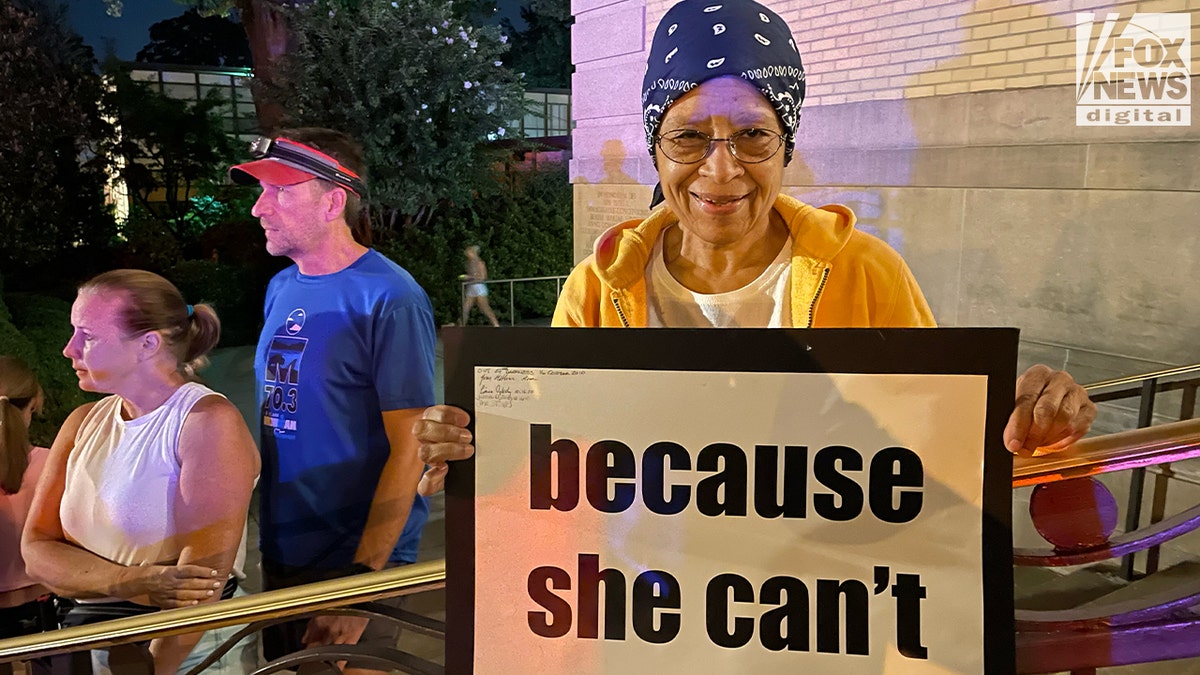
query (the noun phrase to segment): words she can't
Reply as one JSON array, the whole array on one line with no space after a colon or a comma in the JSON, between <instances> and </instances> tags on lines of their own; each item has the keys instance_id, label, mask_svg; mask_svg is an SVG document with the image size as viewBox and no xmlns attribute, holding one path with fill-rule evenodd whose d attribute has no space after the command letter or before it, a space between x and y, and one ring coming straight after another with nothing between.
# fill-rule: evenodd
<instances>
[{"instance_id":1,"label":"words she can't","mask_svg":"<svg viewBox=\"0 0 1200 675\"><path fill-rule=\"evenodd\" d=\"M781 481L778 445L756 445L751 459L741 447L728 443L710 443L695 455L671 440L654 443L641 452L640 461L631 447L618 440L598 441L583 452L572 439L553 440L549 424L530 424L530 510L573 511L584 502L599 513L622 513L638 503L653 514L674 515L691 508L709 517L747 517L750 509L761 518L807 518L811 513L826 521L843 522L866 516L891 524L909 523L920 514L923 504L924 469L920 457L908 448L887 446L865 460L862 452L845 445L826 446L810 454L808 446L784 446ZM929 658L921 637L921 605L928 592L918 574L894 573L887 566L875 566L873 580L817 579L811 585L791 576L775 576L756 584L735 573L713 576L705 590L705 630L712 643L729 649L745 646L755 638L770 651L811 651L809 624L816 624L816 653L869 654L869 609L872 597L884 595L895 601L896 650L910 658ZM635 576L626 593L626 574L615 568L602 569L598 553L579 553L576 575L552 564L532 569L527 580L528 597L541 608L527 613L530 630L540 637L626 640L626 617L630 615L635 638L657 644L669 642L680 634L683 590L675 576L664 570L644 570ZM694 485L669 481L668 471L706 474ZM810 466L812 478L826 490L809 494ZM604 631L600 632L601 582L603 582ZM758 619L746 615L754 612L747 604L757 605ZM574 605L566 594L574 588Z\"/></svg>"}]
</instances>

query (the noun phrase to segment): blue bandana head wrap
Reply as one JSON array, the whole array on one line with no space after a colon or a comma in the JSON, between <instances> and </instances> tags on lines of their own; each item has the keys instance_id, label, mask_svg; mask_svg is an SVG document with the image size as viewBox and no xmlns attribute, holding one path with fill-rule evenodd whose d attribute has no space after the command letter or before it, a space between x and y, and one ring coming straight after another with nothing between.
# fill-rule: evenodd
<instances>
[{"instance_id":1,"label":"blue bandana head wrap","mask_svg":"<svg viewBox=\"0 0 1200 675\"><path fill-rule=\"evenodd\" d=\"M647 144L652 158L656 155L655 141L664 113L678 98L705 81L724 76L740 77L755 86L774 108L782 124L786 165L791 160L805 89L805 76L801 59L789 28L775 12L752 0L683 0L670 8L657 27L652 43L643 84L643 113Z\"/></svg>"}]
</instances>

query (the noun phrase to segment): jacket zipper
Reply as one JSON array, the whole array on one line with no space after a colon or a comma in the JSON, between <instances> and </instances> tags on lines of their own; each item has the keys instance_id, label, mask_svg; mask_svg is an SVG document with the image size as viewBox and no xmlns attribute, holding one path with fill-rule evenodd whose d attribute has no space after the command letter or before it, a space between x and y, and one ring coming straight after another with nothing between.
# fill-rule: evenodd
<instances>
[{"instance_id":1,"label":"jacket zipper","mask_svg":"<svg viewBox=\"0 0 1200 675\"><path fill-rule=\"evenodd\" d=\"M619 302L618 296L614 293L611 297L612 302L620 320L621 320L622 326L628 328L629 324L625 314Z\"/></svg>"},{"instance_id":2,"label":"jacket zipper","mask_svg":"<svg viewBox=\"0 0 1200 675\"><path fill-rule=\"evenodd\" d=\"M822 271L822 275L815 294L809 308L808 317L807 328L812 328L815 318L815 310L817 303L826 284L830 269L829 267L825 267Z\"/></svg>"}]
</instances>

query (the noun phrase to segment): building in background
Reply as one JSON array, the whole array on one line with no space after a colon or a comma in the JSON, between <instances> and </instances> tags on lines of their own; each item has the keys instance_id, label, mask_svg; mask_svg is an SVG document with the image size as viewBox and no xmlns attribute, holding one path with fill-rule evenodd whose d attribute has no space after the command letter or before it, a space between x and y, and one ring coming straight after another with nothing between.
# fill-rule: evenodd
<instances>
[{"instance_id":1,"label":"building in background","mask_svg":"<svg viewBox=\"0 0 1200 675\"><path fill-rule=\"evenodd\" d=\"M128 63L132 80L151 86L154 91L178 100L194 102L211 95L219 96L225 103L216 110L222 118L226 132L249 144L260 132L251 89L252 73L250 68L214 68L138 63ZM510 125L525 142L514 139L498 140L501 145L513 147L517 164L535 167L540 163L566 162L569 158L572 122L570 89L533 89L525 92L527 107L524 115ZM128 189L120 180L114 180L109 187L109 195L118 214L128 214ZM160 201L166 198L164 194L154 194L150 199Z\"/></svg>"},{"instance_id":2,"label":"building in background","mask_svg":"<svg viewBox=\"0 0 1200 675\"><path fill-rule=\"evenodd\" d=\"M208 68L137 63L130 63L132 80L147 84L160 93L179 100L196 101L213 94L222 98L226 103L220 110L224 120L227 132L249 143L259 132L251 88L251 70L247 68Z\"/></svg>"}]
</instances>

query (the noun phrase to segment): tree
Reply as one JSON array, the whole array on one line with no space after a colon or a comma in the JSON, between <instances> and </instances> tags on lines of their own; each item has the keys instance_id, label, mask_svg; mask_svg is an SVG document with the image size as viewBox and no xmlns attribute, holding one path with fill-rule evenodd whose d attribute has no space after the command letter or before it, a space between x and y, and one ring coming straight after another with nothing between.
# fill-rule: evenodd
<instances>
[{"instance_id":1,"label":"tree","mask_svg":"<svg viewBox=\"0 0 1200 675\"><path fill-rule=\"evenodd\" d=\"M521 6L520 13L527 26L524 30L519 30L507 19L503 21L506 30L514 37L508 65L515 71L523 72L526 87L569 88L572 70L570 45L570 27L573 21L569 0L532 0L527 4Z\"/></svg>"},{"instance_id":2,"label":"tree","mask_svg":"<svg viewBox=\"0 0 1200 675\"><path fill-rule=\"evenodd\" d=\"M284 108L266 92L279 90L275 74L283 58L295 46L296 34L288 18L290 14L287 10L308 5L315 0L175 0L180 4L197 9L203 15L224 15L235 8L248 38L254 66L254 100L260 129L269 132L279 127L285 118ZM494 0L458 0L454 5L453 15L473 25L481 24L484 18L492 16L495 10ZM334 8L343 7L354 9L373 0L331 0L324 3ZM123 5L122 0L103 0L110 15L120 16Z\"/></svg>"},{"instance_id":3,"label":"tree","mask_svg":"<svg viewBox=\"0 0 1200 675\"><path fill-rule=\"evenodd\" d=\"M517 117L523 90L512 73L501 64L506 42L497 27L474 27L455 17L450 3L443 0L362 0L358 2L319 0L291 11L298 42L278 73L278 93L292 124L334 127L350 134L363 144L370 175L369 207L374 228L387 232L399 224L414 226L426 222L438 206L447 202L470 203L477 175L493 163L481 141L506 135L505 123Z\"/></svg>"},{"instance_id":4,"label":"tree","mask_svg":"<svg viewBox=\"0 0 1200 675\"><path fill-rule=\"evenodd\" d=\"M284 7L301 5L312 0L176 0L179 4L196 9L202 15L224 16L231 10L236 9L248 40L254 66L254 99L259 125L264 131L270 131L278 127L283 117L283 110L276 102L263 95L263 91L272 88L277 63L293 44L294 36L284 14ZM103 0L108 14L115 17L120 17L123 10L123 0Z\"/></svg>"},{"instance_id":5,"label":"tree","mask_svg":"<svg viewBox=\"0 0 1200 675\"><path fill-rule=\"evenodd\" d=\"M55 258L60 277L62 266L89 259L94 248L108 244L115 227L104 198L108 164L99 147L111 129L103 119L99 105L103 85L95 70L95 57L79 36L69 29L62 7L52 8L42 0L8 0L0 3L0 90L5 91L5 102L0 108L0 204L0 227L4 243L0 248L0 266L13 278L35 271L39 264Z\"/></svg>"},{"instance_id":6,"label":"tree","mask_svg":"<svg viewBox=\"0 0 1200 675\"><path fill-rule=\"evenodd\" d=\"M133 81L126 69L116 66L105 67L110 86L105 101L120 123L120 134L108 150L123 159L121 173L133 198L147 212L165 217L179 239L186 240L201 234L189 227L207 203L193 200L202 185L222 182L225 171L238 153L236 142L226 131L216 110L227 102L214 93L196 102L175 99L154 91L142 83ZM161 195L161 199L151 199L155 195Z\"/></svg>"},{"instance_id":7,"label":"tree","mask_svg":"<svg viewBox=\"0 0 1200 675\"><path fill-rule=\"evenodd\" d=\"M244 29L237 23L222 16L202 16L197 9L193 8L186 11L180 16L153 24L150 28L150 42L138 52L136 58L138 62L202 66L250 67L251 63L251 54Z\"/></svg>"}]
</instances>

